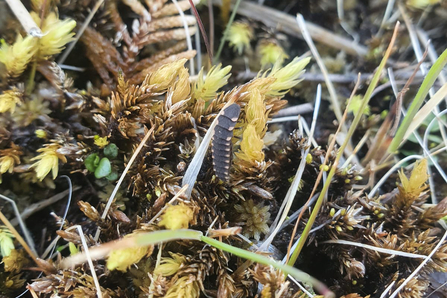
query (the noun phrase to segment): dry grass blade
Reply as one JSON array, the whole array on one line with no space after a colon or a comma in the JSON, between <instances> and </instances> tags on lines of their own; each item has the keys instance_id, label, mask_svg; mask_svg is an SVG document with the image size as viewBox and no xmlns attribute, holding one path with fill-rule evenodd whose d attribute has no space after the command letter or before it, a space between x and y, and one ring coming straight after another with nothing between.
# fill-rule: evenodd
<instances>
[{"instance_id":1,"label":"dry grass blade","mask_svg":"<svg viewBox=\"0 0 447 298\"><path fill-rule=\"evenodd\" d=\"M177 0L172 0L179 14L182 19L183 25L185 31L185 35L188 48L189 51L193 51L192 44L189 29L183 10L178 3ZM195 75L194 60L192 57L189 61L190 63L190 75ZM194 5L194 1L189 1L192 2L193 6ZM195 0L195 3L199 1Z\"/></svg>"},{"instance_id":2,"label":"dry grass blade","mask_svg":"<svg viewBox=\"0 0 447 298\"><path fill-rule=\"evenodd\" d=\"M389 0L387 3L387 4L380 27L380 28L376 36L381 36L383 32L384 27L392 13L394 7L395 1L396 0Z\"/></svg>"},{"instance_id":3,"label":"dry grass blade","mask_svg":"<svg viewBox=\"0 0 447 298\"><path fill-rule=\"evenodd\" d=\"M91 255L90 254L90 250L87 244L84 233L81 226L80 225L76 225L71 227L66 230L67 231L74 229L78 231L84 251L86 258L86 260L88 263L92 277L96 289L96 293L98 298L102 298L103 296L101 290L101 286L100 286L98 278L96 274Z\"/></svg>"},{"instance_id":4,"label":"dry grass blade","mask_svg":"<svg viewBox=\"0 0 447 298\"><path fill-rule=\"evenodd\" d=\"M423 255L416 254L404 252L398 250L388 249L360 243L337 239L339 240L328 240L321 243L326 244L334 244L347 245L359 247L387 254L400 256L409 258L426 259L427 259L427 256Z\"/></svg>"},{"instance_id":5,"label":"dry grass blade","mask_svg":"<svg viewBox=\"0 0 447 298\"><path fill-rule=\"evenodd\" d=\"M53 196L47 199L37 203L30 205L24 209L22 213L20 215L21 219L24 220L31 216L33 214L47 207L56 202L61 200L69 194L70 194L70 190L66 190ZM12 225L15 226L19 224L19 221L15 217L11 222ZM74 192L82 188L80 187L82 186L75 186L72 191Z\"/></svg>"},{"instance_id":6,"label":"dry grass blade","mask_svg":"<svg viewBox=\"0 0 447 298\"><path fill-rule=\"evenodd\" d=\"M311 128L310 132L308 136L308 141L306 146L306 150L302 150L301 156L303 156L298 167L295 175L281 206L280 210L274 223L270 228L271 232L268 237L259 248L260 251L265 250L271 243L276 236L287 217L293 202L306 166L306 157L310 150L311 146L311 140L315 131L316 123L318 116L320 107L321 99L321 85L318 85L316 95L314 111ZM303 210L306 208L304 206Z\"/></svg>"},{"instance_id":7,"label":"dry grass blade","mask_svg":"<svg viewBox=\"0 0 447 298\"><path fill-rule=\"evenodd\" d=\"M314 44L311 36L310 35L305 21L301 14L298 14L296 18L299 27L302 33L304 39L308 45L325 79L326 84L329 92L332 106L337 119L340 124L342 116L341 108L338 99L334 86L330 80L328 76L328 72L324 63L317 49ZM342 131L348 131L344 125L342 127Z\"/></svg>"},{"instance_id":8,"label":"dry grass blade","mask_svg":"<svg viewBox=\"0 0 447 298\"><path fill-rule=\"evenodd\" d=\"M109 198L103 213L101 217L103 219L105 219L116 195L120 186L124 179L128 171L132 165L141 150L147 141L149 137L153 132L155 128L155 126L154 126L149 130L148 130L146 134L133 154L128 163L126 167L116 185L112 193ZM100 229L99 226L94 237L95 241L98 241L100 234Z\"/></svg>"},{"instance_id":9,"label":"dry grass blade","mask_svg":"<svg viewBox=\"0 0 447 298\"><path fill-rule=\"evenodd\" d=\"M393 154L402 144L403 137L418 110L421 106L427 94L434 95L433 86L442 70L447 63L447 50L445 50L432 66L428 72L425 67L421 64L421 70L423 74L427 74L409 108L407 114L399 128L389 147L388 152ZM414 51L418 61L422 61L422 55L418 40L414 29L404 7L399 3L399 9L407 26ZM447 143L446 138L447 138L445 130L441 125L440 127L441 134L445 144ZM439 109L437 105L433 111L433 112L437 118L439 113Z\"/></svg>"},{"instance_id":10,"label":"dry grass blade","mask_svg":"<svg viewBox=\"0 0 447 298\"><path fill-rule=\"evenodd\" d=\"M414 117L407 130L402 141L404 142L422 123L439 103L447 96L447 84L444 84L430 99L417 113ZM445 123L442 124L445 125Z\"/></svg>"},{"instance_id":11,"label":"dry grass blade","mask_svg":"<svg viewBox=\"0 0 447 298\"><path fill-rule=\"evenodd\" d=\"M257 3L243 1L238 9L238 13L254 20L259 21L272 28L278 28L285 33L302 38L302 32L296 25L296 21L294 17L290 15L268 7L256 4ZM367 48L354 42L353 41L337 35L319 26L309 22L307 22L307 27L311 36L314 41L320 42L332 48L336 48L342 50L351 55L360 56L365 56L368 52ZM221 1L217 0L213 0L213 4L220 5Z\"/></svg>"}]
</instances>

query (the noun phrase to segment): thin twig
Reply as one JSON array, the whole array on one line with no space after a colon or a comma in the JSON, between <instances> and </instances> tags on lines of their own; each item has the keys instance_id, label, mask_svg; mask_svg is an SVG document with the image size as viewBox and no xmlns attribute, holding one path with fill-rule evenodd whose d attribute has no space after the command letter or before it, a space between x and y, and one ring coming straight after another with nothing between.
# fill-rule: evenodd
<instances>
[{"instance_id":1,"label":"thin twig","mask_svg":"<svg viewBox=\"0 0 447 298\"><path fill-rule=\"evenodd\" d=\"M312 104L308 103L304 103L306 104L302 104L288 107L281 110L273 117L275 118L297 115L302 114L309 113L313 111L313 107Z\"/></svg>"},{"instance_id":2,"label":"thin twig","mask_svg":"<svg viewBox=\"0 0 447 298\"><path fill-rule=\"evenodd\" d=\"M192 0L188 0L191 6L191 10L192 10L195 16L200 30L202 34L206 49L210 60L210 64L212 65L213 59L213 53L209 43L208 37L199 14Z\"/></svg>"},{"instance_id":3,"label":"thin twig","mask_svg":"<svg viewBox=\"0 0 447 298\"><path fill-rule=\"evenodd\" d=\"M214 53L214 14L213 10L212 1L210 0L207 1L208 5L209 23L209 31L210 39L209 37L210 44L210 48L212 53Z\"/></svg>"}]
</instances>

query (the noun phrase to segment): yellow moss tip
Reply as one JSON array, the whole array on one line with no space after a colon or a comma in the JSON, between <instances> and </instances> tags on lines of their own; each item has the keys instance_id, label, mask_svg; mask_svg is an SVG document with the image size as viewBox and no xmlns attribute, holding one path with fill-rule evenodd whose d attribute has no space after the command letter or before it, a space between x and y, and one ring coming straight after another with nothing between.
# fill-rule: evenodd
<instances>
[{"instance_id":1,"label":"yellow moss tip","mask_svg":"<svg viewBox=\"0 0 447 298\"><path fill-rule=\"evenodd\" d=\"M203 67L199 73L197 81L194 85L193 96L196 99L201 99L206 102L216 97L216 92L225 85L226 85L230 76L231 66L227 66L223 69L221 64L212 67L204 79L204 72Z\"/></svg>"},{"instance_id":2,"label":"yellow moss tip","mask_svg":"<svg viewBox=\"0 0 447 298\"><path fill-rule=\"evenodd\" d=\"M21 92L16 88L12 88L14 89L4 91L4 93L0 95L0 113L10 112L11 114L14 113L17 104L21 104L21 100L22 92Z\"/></svg>"},{"instance_id":3,"label":"yellow moss tip","mask_svg":"<svg viewBox=\"0 0 447 298\"><path fill-rule=\"evenodd\" d=\"M110 270L118 270L124 272L132 265L140 261L144 257L151 254L153 251L153 246L137 246L129 248L121 249L112 251L107 260L107 268ZM136 234L130 234L125 236L125 238L132 237Z\"/></svg>"},{"instance_id":4,"label":"yellow moss tip","mask_svg":"<svg viewBox=\"0 0 447 298\"><path fill-rule=\"evenodd\" d=\"M248 24L240 22L234 22L231 26L228 33L227 40L229 41L229 45L240 55L242 54L245 48L250 46L250 41L253 37L253 30Z\"/></svg>"},{"instance_id":5,"label":"yellow moss tip","mask_svg":"<svg viewBox=\"0 0 447 298\"><path fill-rule=\"evenodd\" d=\"M12 173L14 167L15 161L14 157L10 156L4 156L0 157L0 174L6 173L7 172Z\"/></svg>"},{"instance_id":6,"label":"yellow moss tip","mask_svg":"<svg viewBox=\"0 0 447 298\"><path fill-rule=\"evenodd\" d=\"M268 76L270 78L275 78L276 80L270 85L270 91L266 93L269 96L281 96L287 93L290 89L296 85L301 81L300 76L304 73L304 69L310 61L310 57L302 59L303 58L296 57L295 59L285 66L281 68L280 65L276 64Z\"/></svg>"},{"instance_id":7,"label":"yellow moss tip","mask_svg":"<svg viewBox=\"0 0 447 298\"><path fill-rule=\"evenodd\" d=\"M235 154L240 159L255 165L260 162L264 161L264 154L262 150L264 144L263 141L256 132L256 127L252 124L248 124L243 134L242 141L240 147L240 151Z\"/></svg>"},{"instance_id":8,"label":"yellow moss tip","mask_svg":"<svg viewBox=\"0 0 447 298\"><path fill-rule=\"evenodd\" d=\"M32 161L37 161L30 167L35 169L36 175L41 182L51 170L53 179L57 177L58 172L59 158L63 163L67 162L67 161L64 155L57 151L62 147L58 144L48 144L43 148L36 150L42 153L30 160Z\"/></svg>"},{"instance_id":9,"label":"yellow moss tip","mask_svg":"<svg viewBox=\"0 0 447 298\"><path fill-rule=\"evenodd\" d=\"M252 90L248 104L246 108L246 119L247 123L252 124L255 128L256 133L261 137L264 136L267 129L267 126L266 126L268 118L266 113L266 109L264 101L264 97L257 88Z\"/></svg>"},{"instance_id":10,"label":"yellow moss tip","mask_svg":"<svg viewBox=\"0 0 447 298\"><path fill-rule=\"evenodd\" d=\"M187 60L188 59L179 59L179 60L166 64L161 67L150 75L149 82L150 85L154 85L153 87L155 92L160 92L164 91L173 84L178 75L180 71L184 66Z\"/></svg>"},{"instance_id":11,"label":"yellow moss tip","mask_svg":"<svg viewBox=\"0 0 447 298\"><path fill-rule=\"evenodd\" d=\"M155 275L170 276L174 275L178 270L186 258L183 255L169 252L171 256L172 257L162 257L161 260L160 265L155 268L154 273Z\"/></svg>"},{"instance_id":12,"label":"yellow moss tip","mask_svg":"<svg viewBox=\"0 0 447 298\"><path fill-rule=\"evenodd\" d=\"M100 135L95 135L94 138L94 144L97 146L102 149L103 148L109 144L109 141L107 140L107 136L103 137L98 136Z\"/></svg>"},{"instance_id":13,"label":"yellow moss tip","mask_svg":"<svg viewBox=\"0 0 447 298\"><path fill-rule=\"evenodd\" d=\"M28 64L31 60L37 49L36 43L36 39L32 36L28 36L24 38L19 34L16 40L13 45L6 44L4 40L0 40L1 45L0 48L0 62L5 65L8 76L15 78L21 75L26 68Z\"/></svg>"},{"instance_id":14,"label":"yellow moss tip","mask_svg":"<svg viewBox=\"0 0 447 298\"><path fill-rule=\"evenodd\" d=\"M188 70L184 67L181 67L179 73L179 77L177 81L172 89L172 103L174 104L189 97L191 89L191 86L189 80L189 74Z\"/></svg>"},{"instance_id":15,"label":"yellow moss tip","mask_svg":"<svg viewBox=\"0 0 447 298\"><path fill-rule=\"evenodd\" d=\"M164 298L177 298L181 297L188 298L198 298L200 295L200 286L199 282L192 277L192 275L188 275L190 276L184 276L176 280L174 284L169 288Z\"/></svg>"},{"instance_id":16,"label":"yellow moss tip","mask_svg":"<svg viewBox=\"0 0 447 298\"><path fill-rule=\"evenodd\" d=\"M171 230L184 229L188 228L190 221L192 221L194 216L194 210L188 206L183 203L176 205L169 205L164 212L162 219L159 223L159 225Z\"/></svg>"},{"instance_id":17,"label":"yellow moss tip","mask_svg":"<svg viewBox=\"0 0 447 298\"><path fill-rule=\"evenodd\" d=\"M313 162L313 158L311 154L309 152L306 157L306 164L311 164Z\"/></svg>"},{"instance_id":18,"label":"yellow moss tip","mask_svg":"<svg viewBox=\"0 0 447 298\"><path fill-rule=\"evenodd\" d=\"M414 166L409 180L401 169L400 173L399 171L399 176L402 186L403 191L410 195L417 196L424 190L425 186L425 182L428 180L429 176L427 173L427 162L426 158L416 162Z\"/></svg>"},{"instance_id":19,"label":"yellow moss tip","mask_svg":"<svg viewBox=\"0 0 447 298\"><path fill-rule=\"evenodd\" d=\"M12 173L14 169L15 165L20 164L20 156L24 154L23 153L20 148L20 147L12 143L10 148L0 150L0 175L5 173L7 172ZM1 184L1 179L0 182Z\"/></svg>"},{"instance_id":20,"label":"yellow moss tip","mask_svg":"<svg viewBox=\"0 0 447 298\"><path fill-rule=\"evenodd\" d=\"M47 138L47 134L45 130L41 129L37 129L36 131L35 129L35 133L36 137L43 139L46 139Z\"/></svg>"},{"instance_id":21,"label":"yellow moss tip","mask_svg":"<svg viewBox=\"0 0 447 298\"><path fill-rule=\"evenodd\" d=\"M73 19L60 20L55 12L52 12L47 15L43 21L41 29L44 35L40 39L38 45L38 59L47 59L51 56L58 54L64 49L66 44L74 40L75 33L71 31L76 27L76 23ZM38 25L41 21L38 14L34 12L31 12L31 15Z\"/></svg>"},{"instance_id":22,"label":"yellow moss tip","mask_svg":"<svg viewBox=\"0 0 447 298\"><path fill-rule=\"evenodd\" d=\"M260 56L260 60L262 67L263 68L264 68L268 65L274 65L276 62L280 65L282 65L285 59L289 58L288 57L283 48L278 44L274 42L270 41L264 41L259 44L258 51Z\"/></svg>"}]
</instances>

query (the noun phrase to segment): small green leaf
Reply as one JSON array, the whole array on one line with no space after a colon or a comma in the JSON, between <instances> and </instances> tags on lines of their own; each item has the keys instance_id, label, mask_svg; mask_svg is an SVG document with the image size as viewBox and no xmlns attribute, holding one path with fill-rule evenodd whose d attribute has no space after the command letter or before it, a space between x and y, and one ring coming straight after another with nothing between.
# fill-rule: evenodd
<instances>
[{"instance_id":1,"label":"small green leaf","mask_svg":"<svg viewBox=\"0 0 447 298\"><path fill-rule=\"evenodd\" d=\"M79 252L79 251L75 244L71 242L69 242L69 247L70 255L73 255Z\"/></svg>"},{"instance_id":2,"label":"small green leaf","mask_svg":"<svg viewBox=\"0 0 447 298\"><path fill-rule=\"evenodd\" d=\"M96 172L95 171L98 165L100 160L98 154L96 153L92 153L94 154L91 154L85 159L84 163L88 171L92 172Z\"/></svg>"},{"instance_id":3,"label":"small green leaf","mask_svg":"<svg viewBox=\"0 0 447 298\"><path fill-rule=\"evenodd\" d=\"M110 181L116 181L118 178L119 177L117 172L116 171L112 171L109 175L106 176L106 179Z\"/></svg>"},{"instance_id":4,"label":"small green leaf","mask_svg":"<svg viewBox=\"0 0 447 298\"><path fill-rule=\"evenodd\" d=\"M109 158L112 159L116 158L118 154L118 147L113 143L112 143L108 145L104 148L104 155Z\"/></svg>"},{"instance_id":5,"label":"small green leaf","mask_svg":"<svg viewBox=\"0 0 447 298\"><path fill-rule=\"evenodd\" d=\"M13 237L9 230L4 229L0 229L0 252L3 257L5 257L9 256L11 252L14 248L14 245L12 237Z\"/></svg>"},{"instance_id":6,"label":"small green leaf","mask_svg":"<svg viewBox=\"0 0 447 298\"><path fill-rule=\"evenodd\" d=\"M112 170L110 161L109 160L109 159L104 157L104 158L101 159L98 166L95 171L95 177L98 179L103 178L110 174Z\"/></svg>"}]
</instances>

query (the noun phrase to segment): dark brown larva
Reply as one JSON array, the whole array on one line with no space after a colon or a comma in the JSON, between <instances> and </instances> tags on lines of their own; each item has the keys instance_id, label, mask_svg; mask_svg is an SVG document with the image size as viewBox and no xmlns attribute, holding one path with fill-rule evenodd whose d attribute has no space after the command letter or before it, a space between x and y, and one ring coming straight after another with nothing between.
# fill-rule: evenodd
<instances>
[{"instance_id":1,"label":"dark brown larva","mask_svg":"<svg viewBox=\"0 0 447 298\"><path fill-rule=\"evenodd\" d=\"M213 166L217 177L224 181L228 181L230 164L231 159L231 155L233 131L240 114L240 106L237 104L233 104L228 106L218 118L217 121L218 121L214 131L214 134L212 142L212 152Z\"/></svg>"}]
</instances>

